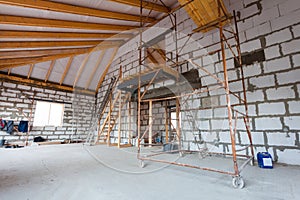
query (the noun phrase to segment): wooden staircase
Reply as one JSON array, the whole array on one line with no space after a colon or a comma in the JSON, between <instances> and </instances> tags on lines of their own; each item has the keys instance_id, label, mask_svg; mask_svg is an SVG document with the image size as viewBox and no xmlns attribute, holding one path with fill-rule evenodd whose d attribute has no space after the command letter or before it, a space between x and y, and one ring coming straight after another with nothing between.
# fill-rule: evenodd
<instances>
[{"instance_id":1,"label":"wooden staircase","mask_svg":"<svg viewBox=\"0 0 300 200\"><path fill-rule=\"evenodd\" d=\"M95 144L106 144L110 146L112 145L112 146L116 145L120 146L120 133L118 136L118 143L112 143L111 140L114 136L111 136L111 132L113 131L115 126L118 122L118 120L121 114L121 111L124 106L128 101L130 97L130 93L124 93L123 91L119 91L115 94L111 93L109 99L108 98L108 103L105 109L104 108L103 118L98 121L101 123L101 126L99 127L97 136L95 142Z\"/></svg>"}]
</instances>

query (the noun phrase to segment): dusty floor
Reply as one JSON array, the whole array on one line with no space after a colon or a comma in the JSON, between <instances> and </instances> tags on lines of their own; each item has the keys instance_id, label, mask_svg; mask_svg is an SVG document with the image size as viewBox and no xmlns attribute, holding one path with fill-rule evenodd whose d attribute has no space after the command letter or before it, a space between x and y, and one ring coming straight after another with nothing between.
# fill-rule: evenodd
<instances>
[{"instance_id":1,"label":"dusty floor","mask_svg":"<svg viewBox=\"0 0 300 200\"><path fill-rule=\"evenodd\" d=\"M97 146L84 146L80 144L72 144L70 145L60 145L33 147L18 149L0 149L0 200L49 199L80 199L127 200L139 199L143 200L180 199L220 199L224 200L267 199L277 200L282 199L289 200L300 199L300 166L292 166L275 165L274 169L261 169L256 166L247 166L242 173L246 184L245 189L234 189L231 184L231 176L199 170L159 164L160 163L146 162L145 168L140 168L136 159L135 149L129 148L120 150L115 147ZM232 160L216 158L204 162L209 165L231 169ZM177 159L176 155L170 155L168 159ZM190 162L194 162L197 158L190 157ZM186 156L187 162L189 156Z\"/></svg>"}]
</instances>

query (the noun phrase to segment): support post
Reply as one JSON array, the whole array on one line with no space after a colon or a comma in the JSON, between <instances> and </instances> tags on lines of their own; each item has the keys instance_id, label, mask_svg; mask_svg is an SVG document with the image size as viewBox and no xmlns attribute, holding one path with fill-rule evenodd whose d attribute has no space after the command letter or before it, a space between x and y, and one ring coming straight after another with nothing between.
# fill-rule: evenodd
<instances>
[{"instance_id":1,"label":"support post","mask_svg":"<svg viewBox=\"0 0 300 200\"><path fill-rule=\"evenodd\" d=\"M110 146L110 139L111 125L111 119L112 105L112 92L110 95L109 105L110 105L109 107L108 118L108 122L107 137L107 145Z\"/></svg>"},{"instance_id":2,"label":"support post","mask_svg":"<svg viewBox=\"0 0 300 200\"><path fill-rule=\"evenodd\" d=\"M132 135L131 124L131 103L129 99L128 104L128 135L129 133L128 138L128 144L131 144Z\"/></svg>"},{"instance_id":3,"label":"support post","mask_svg":"<svg viewBox=\"0 0 300 200\"><path fill-rule=\"evenodd\" d=\"M121 99L122 99L120 95L119 100L119 115L118 113L119 117L119 121L118 132L118 148L120 148L121 140L121 124L122 126L121 119L121 112L122 114L121 110L122 108L121 103L122 105Z\"/></svg>"},{"instance_id":4,"label":"support post","mask_svg":"<svg viewBox=\"0 0 300 200\"><path fill-rule=\"evenodd\" d=\"M179 98L176 98L176 125L177 125L176 129L176 133L179 146L179 151L181 148L181 134L180 119L180 103Z\"/></svg>"},{"instance_id":5,"label":"support post","mask_svg":"<svg viewBox=\"0 0 300 200\"><path fill-rule=\"evenodd\" d=\"M165 106L165 140L167 144L169 141L169 125L168 114L169 116L168 109L168 101L166 101Z\"/></svg>"},{"instance_id":6,"label":"support post","mask_svg":"<svg viewBox=\"0 0 300 200\"><path fill-rule=\"evenodd\" d=\"M152 145L152 134L153 136L152 129L153 120L152 109L152 102L150 99L149 104L149 147L153 146Z\"/></svg>"},{"instance_id":7,"label":"support post","mask_svg":"<svg viewBox=\"0 0 300 200\"><path fill-rule=\"evenodd\" d=\"M228 118L230 134L231 141L232 147L232 151L234 167L235 175L238 176L239 174L238 166L237 164L236 145L235 136L233 128L232 119L232 112L230 98L230 93L228 79L227 68L226 59L225 48L224 44L223 31L222 22L220 22L219 27L221 48L222 58L223 67L224 75L224 86L226 94L226 101L228 114Z\"/></svg>"}]
</instances>

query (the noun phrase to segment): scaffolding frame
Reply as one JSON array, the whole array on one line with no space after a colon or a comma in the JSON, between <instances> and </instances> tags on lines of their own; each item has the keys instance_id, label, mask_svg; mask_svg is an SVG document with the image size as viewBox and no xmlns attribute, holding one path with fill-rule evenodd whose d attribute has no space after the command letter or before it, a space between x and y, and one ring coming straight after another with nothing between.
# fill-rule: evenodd
<instances>
[{"instance_id":1,"label":"scaffolding frame","mask_svg":"<svg viewBox=\"0 0 300 200\"><path fill-rule=\"evenodd\" d=\"M141 95L141 80L139 75L138 82L138 109L137 131L138 133L138 147L137 158L141 167L144 167L144 161L149 161L175 165L185 167L216 172L223 174L231 175L233 178L232 183L235 188L244 188L244 181L240 174L241 172L249 162L254 163L254 152L249 122L248 109L244 74L242 64L239 34L235 10L233 17L226 14L221 4L220 0L216 0L218 4L218 10L219 18L216 20L202 27L197 28L190 36L194 33L213 27L218 28L219 30L220 42L219 40L220 49L213 52L209 52L207 55L214 53L220 52L222 57L223 72L224 78L223 80L211 73L203 67L193 61L199 57L186 60L183 62L189 62L196 66L200 70L215 79L219 83L214 87L185 94L181 94L170 97L144 100L142 99L143 95ZM225 90L226 102L228 117L229 130L231 143L232 153L227 153L209 152L210 155L218 155L231 156L233 160L233 171L228 171L211 168L176 162L177 161L172 162L154 158L155 156L167 153L177 153L181 156L185 153L199 153L200 151L181 150L181 130L179 121L180 103L181 98L223 88ZM141 134L141 102L148 102L152 105L152 102L170 100L175 98L176 102L176 120L179 127L176 128L176 133L178 140L179 149L166 152L153 153L145 156L141 155L142 140L146 132L152 130L152 124L153 120L152 115L152 107L150 105L149 115L151 115L149 119L149 125L144 134ZM230 90L227 69L226 54L225 49L226 45L232 54L239 67L241 77L236 81L241 81L242 87L243 99ZM235 136L237 132L237 125L238 115L242 116L250 144L241 149L237 149ZM176 57L173 67L176 67L177 71L180 63L179 60L177 38L177 30L176 15L172 13L167 14L174 16L174 21ZM142 52L143 38L142 40L143 34L142 28L144 25L141 17L140 25L141 27L140 32L139 64L139 68L138 73L141 74L141 67L143 64ZM237 105L231 104L231 96L233 96L239 100L239 105L244 105L245 109L245 113L241 112L234 108ZM224 22L232 20L233 19L235 27L230 30L224 27ZM237 152L241 151L250 148L251 155L238 154ZM244 158L244 163L238 166L237 159L240 158ZM143 13L142 0L140 0L140 17ZM234 39L236 43L233 47L228 41ZM169 120L166 118L165 123L166 131L168 131L167 124ZM226 37L224 32L232 34L232 37ZM237 51L237 55L233 50L235 47ZM147 91L148 87L145 88L144 93ZM186 5L193 1L189 1Z\"/></svg>"}]
</instances>

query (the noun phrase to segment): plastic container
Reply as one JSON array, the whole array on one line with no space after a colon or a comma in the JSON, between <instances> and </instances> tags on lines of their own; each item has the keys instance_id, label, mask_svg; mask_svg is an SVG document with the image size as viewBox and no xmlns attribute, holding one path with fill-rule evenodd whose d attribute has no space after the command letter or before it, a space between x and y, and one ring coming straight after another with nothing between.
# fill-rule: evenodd
<instances>
[{"instance_id":1,"label":"plastic container","mask_svg":"<svg viewBox=\"0 0 300 200\"><path fill-rule=\"evenodd\" d=\"M272 157L268 152L258 152L257 155L258 166L261 168L273 168Z\"/></svg>"},{"instance_id":2,"label":"plastic container","mask_svg":"<svg viewBox=\"0 0 300 200\"><path fill-rule=\"evenodd\" d=\"M5 139L1 139L0 142L0 147L3 147L5 143Z\"/></svg>"}]
</instances>

